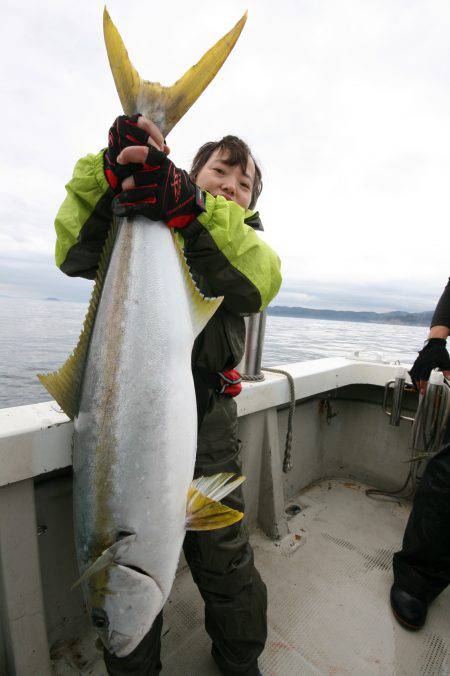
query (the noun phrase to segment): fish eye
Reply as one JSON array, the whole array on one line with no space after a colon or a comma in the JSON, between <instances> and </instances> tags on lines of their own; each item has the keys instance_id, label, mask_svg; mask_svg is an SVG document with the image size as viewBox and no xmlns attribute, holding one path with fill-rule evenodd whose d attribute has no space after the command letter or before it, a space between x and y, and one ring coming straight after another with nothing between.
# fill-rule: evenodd
<instances>
[{"instance_id":1,"label":"fish eye","mask_svg":"<svg viewBox=\"0 0 450 676\"><path fill-rule=\"evenodd\" d=\"M109 623L106 613L102 609L98 608L92 610L91 615L91 619L94 626L99 629L106 627Z\"/></svg>"}]
</instances>

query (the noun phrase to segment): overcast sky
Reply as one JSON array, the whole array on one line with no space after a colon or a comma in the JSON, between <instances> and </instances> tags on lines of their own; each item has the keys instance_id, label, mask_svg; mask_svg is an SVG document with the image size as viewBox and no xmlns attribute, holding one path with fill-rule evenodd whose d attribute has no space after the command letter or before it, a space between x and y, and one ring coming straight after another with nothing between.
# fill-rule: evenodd
<instances>
[{"instance_id":1,"label":"overcast sky","mask_svg":"<svg viewBox=\"0 0 450 676\"><path fill-rule=\"evenodd\" d=\"M157 3L150 0L109 0L108 9L125 42L132 61L143 78L171 84L237 21L247 7L250 16L236 47L215 80L168 137L174 162L187 169L198 145L228 133L240 134L250 145L262 168L265 187L258 205L266 230L265 237L282 258L284 283L275 303L327 308L419 311L433 309L450 273L450 3L446 0L215 0L183 2ZM121 111L105 52L102 30L103 5L95 0L42 0L38 2L2 1L1 50L2 125L0 239L0 294L85 300L91 285L86 281L67 278L53 266L54 218L76 159L105 145L110 124Z\"/></svg>"}]
</instances>

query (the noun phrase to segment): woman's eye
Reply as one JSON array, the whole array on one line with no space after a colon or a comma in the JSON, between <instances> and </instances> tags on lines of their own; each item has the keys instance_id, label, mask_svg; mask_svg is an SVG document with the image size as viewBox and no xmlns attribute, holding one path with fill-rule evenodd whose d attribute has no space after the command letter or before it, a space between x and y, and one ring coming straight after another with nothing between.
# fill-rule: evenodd
<instances>
[{"instance_id":1,"label":"woman's eye","mask_svg":"<svg viewBox=\"0 0 450 676\"><path fill-rule=\"evenodd\" d=\"M215 171L220 174L222 175L224 174L224 170L220 168L215 168Z\"/></svg>"},{"instance_id":2,"label":"woman's eye","mask_svg":"<svg viewBox=\"0 0 450 676\"><path fill-rule=\"evenodd\" d=\"M250 186L248 184L242 183L241 182L241 187L247 190L250 190Z\"/></svg>"}]
</instances>

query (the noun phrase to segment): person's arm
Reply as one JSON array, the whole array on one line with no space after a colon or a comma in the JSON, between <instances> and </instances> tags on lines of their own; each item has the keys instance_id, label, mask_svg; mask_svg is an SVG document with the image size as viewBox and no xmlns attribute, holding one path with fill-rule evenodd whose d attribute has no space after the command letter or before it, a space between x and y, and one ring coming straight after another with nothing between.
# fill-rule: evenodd
<instances>
[{"instance_id":1,"label":"person's arm","mask_svg":"<svg viewBox=\"0 0 450 676\"><path fill-rule=\"evenodd\" d=\"M435 338L442 339L446 339L450 333L450 328L446 326L441 325L437 325L433 327L431 327L429 332L428 339Z\"/></svg>"},{"instance_id":2,"label":"person's arm","mask_svg":"<svg viewBox=\"0 0 450 676\"><path fill-rule=\"evenodd\" d=\"M437 338L446 339L450 333L450 278L436 307L431 323L429 338Z\"/></svg>"},{"instance_id":3,"label":"person's arm","mask_svg":"<svg viewBox=\"0 0 450 676\"><path fill-rule=\"evenodd\" d=\"M67 195L56 217L55 226L57 237L55 257L57 266L69 276L79 276L91 279L95 277L101 253L113 218L111 205L114 195L121 190L122 181L141 168L141 164L121 164L116 160L125 147L140 145L146 155L150 145L168 154L169 149L165 144L161 133L153 122L142 116L136 115L130 117L122 115L113 122L108 135L108 148L95 155L87 155L76 164L72 180L66 185Z\"/></svg>"},{"instance_id":4,"label":"person's arm","mask_svg":"<svg viewBox=\"0 0 450 676\"><path fill-rule=\"evenodd\" d=\"M205 212L199 215L196 220L178 231L184 242L184 250L189 266L197 273L205 277L214 294L224 296L224 303L229 310L237 314L253 313L264 309L277 294L281 284L280 259L276 254L244 220L252 215L235 203L220 196L214 197L206 192Z\"/></svg>"},{"instance_id":5,"label":"person's arm","mask_svg":"<svg viewBox=\"0 0 450 676\"><path fill-rule=\"evenodd\" d=\"M439 301L434 312L429 333L428 338L424 347L420 352L409 373L414 384L421 394L425 393L428 381L431 371L435 368L439 368L448 379L450 376L450 358L446 348L446 340L450 333L450 279Z\"/></svg>"},{"instance_id":6,"label":"person's arm","mask_svg":"<svg viewBox=\"0 0 450 676\"><path fill-rule=\"evenodd\" d=\"M113 192L106 179L104 172L104 150L96 155L88 155L79 160L75 167L73 177L66 186L67 195L56 216L55 227L57 238L55 250L56 265L67 275L84 277L90 279L95 278L99 260L112 220L111 203Z\"/></svg>"}]
</instances>

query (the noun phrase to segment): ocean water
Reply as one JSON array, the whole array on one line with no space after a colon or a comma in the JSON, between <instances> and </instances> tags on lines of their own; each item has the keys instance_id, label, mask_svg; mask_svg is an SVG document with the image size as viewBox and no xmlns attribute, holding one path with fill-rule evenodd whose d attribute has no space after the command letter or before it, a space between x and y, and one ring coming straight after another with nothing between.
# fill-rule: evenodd
<instances>
[{"instance_id":1,"label":"ocean water","mask_svg":"<svg viewBox=\"0 0 450 676\"><path fill-rule=\"evenodd\" d=\"M36 377L36 373L53 371L59 368L76 345L86 310L86 304L57 301L0 298L0 408L30 404L50 400L49 396ZM334 356L350 356L357 350L362 357L373 359L378 356L385 360L412 363L429 330L425 327L396 326L384 324L371 324L286 317L268 317L267 319L263 365L269 366Z\"/></svg>"}]
</instances>

